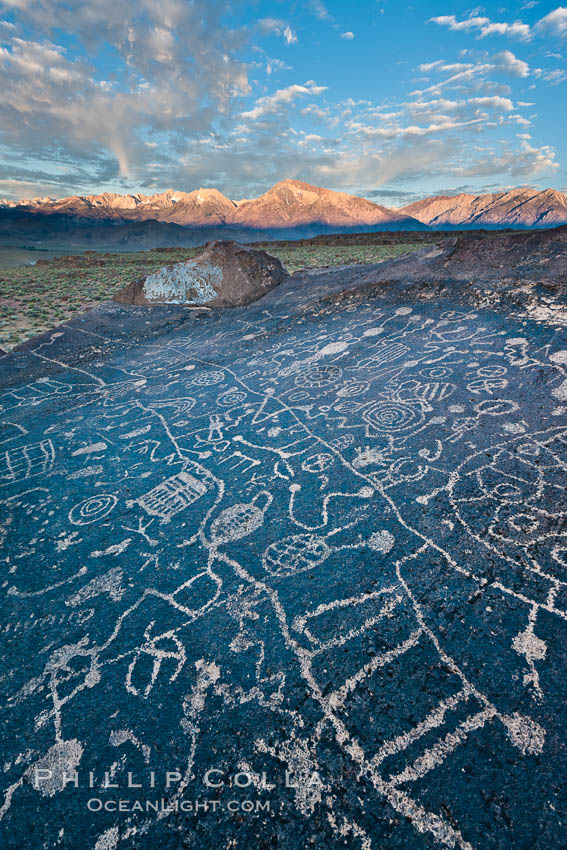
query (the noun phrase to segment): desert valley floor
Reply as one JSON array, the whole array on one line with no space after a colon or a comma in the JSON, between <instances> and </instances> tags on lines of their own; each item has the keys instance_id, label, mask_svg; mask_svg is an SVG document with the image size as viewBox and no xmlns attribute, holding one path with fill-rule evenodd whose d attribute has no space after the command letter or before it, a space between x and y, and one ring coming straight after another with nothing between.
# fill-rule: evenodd
<instances>
[{"instance_id":1,"label":"desert valley floor","mask_svg":"<svg viewBox=\"0 0 567 850\"><path fill-rule=\"evenodd\" d=\"M563 326L451 296L359 283L358 268L297 275L250 307L221 311L129 308L107 303L2 359L0 498L2 513L2 789L0 815L6 850L237 848L430 850L434 848L548 850L565 846L565 676L567 528L567 342Z\"/></svg>"}]
</instances>

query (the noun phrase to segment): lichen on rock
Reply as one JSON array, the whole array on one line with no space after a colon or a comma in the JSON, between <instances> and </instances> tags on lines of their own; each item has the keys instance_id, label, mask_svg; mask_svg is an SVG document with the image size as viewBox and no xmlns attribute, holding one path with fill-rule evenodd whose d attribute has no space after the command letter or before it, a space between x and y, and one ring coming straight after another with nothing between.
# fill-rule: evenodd
<instances>
[{"instance_id":1,"label":"lichen on rock","mask_svg":"<svg viewBox=\"0 0 567 850\"><path fill-rule=\"evenodd\" d=\"M229 307L242 306L253 302L282 282L288 274L279 260L266 253L232 241L209 243L197 258L167 266L129 285L115 296L114 301L135 305L169 304L195 306Z\"/></svg>"}]
</instances>

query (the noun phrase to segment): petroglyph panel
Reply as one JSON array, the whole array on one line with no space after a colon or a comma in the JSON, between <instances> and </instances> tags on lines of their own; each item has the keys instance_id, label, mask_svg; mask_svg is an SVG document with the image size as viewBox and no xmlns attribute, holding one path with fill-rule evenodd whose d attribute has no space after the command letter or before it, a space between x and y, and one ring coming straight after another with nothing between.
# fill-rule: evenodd
<instances>
[{"instance_id":1,"label":"petroglyph panel","mask_svg":"<svg viewBox=\"0 0 567 850\"><path fill-rule=\"evenodd\" d=\"M141 336L77 362L50 351L60 337L38 347L47 374L5 389L0 396L0 475L2 594L2 791L0 814L6 848L134 848L276 846L302 848L559 848L565 677L561 670L567 620L567 470L566 344L555 330L433 300L401 305L384 292L332 297L315 275L300 292L284 284L252 307L198 316L188 328L173 323L148 342ZM94 800L128 799L127 811L88 808ZM228 801L260 800L267 808L233 814ZM182 801L204 802L218 800L215 811L181 809ZM253 777L243 788L229 778L240 772ZM146 808L146 800L167 800L166 808ZM214 788L203 779L213 769Z\"/></svg>"}]
</instances>

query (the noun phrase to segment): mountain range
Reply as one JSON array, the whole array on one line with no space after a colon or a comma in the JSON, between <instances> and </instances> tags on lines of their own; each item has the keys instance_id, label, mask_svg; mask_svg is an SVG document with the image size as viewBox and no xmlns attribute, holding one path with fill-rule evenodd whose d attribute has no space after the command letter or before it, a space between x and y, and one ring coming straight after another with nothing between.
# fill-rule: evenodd
<instances>
[{"instance_id":1,"label":"mountain range","mask_svg":"<svg viewBox=\"0 0 567 850\"><path fill-rule=\"evenodd\" d=\"M399 211L417 219L432 228L530 228L553 227L567 223L567 195L552 189L538 191L531 189L516 189L499 193L478 195L466 194L432 197L407 205Z\"/></svg>"},{"instance_id":2,"label":"mountain range","mask_svg":"<svg viewBox=\"0 0 567 850\"><path fill-rule=\"evenodd\" d=\"M48 197L17 201L0 201L0 245L13 246L107 248L135 250L145 248L201 244L214 238L237 239L244 242L265 239L295 239L333 233L444 229L542 228L567 223L567 196L556 190L517 189L494 194L429 197L395 210L359 197L314 186L301 181L288 179L276 184L258 198L234 201L213 188L202 188L189 192L170 190L152 195L107 193L59 198Z\"/></svg>"}]
</instances>

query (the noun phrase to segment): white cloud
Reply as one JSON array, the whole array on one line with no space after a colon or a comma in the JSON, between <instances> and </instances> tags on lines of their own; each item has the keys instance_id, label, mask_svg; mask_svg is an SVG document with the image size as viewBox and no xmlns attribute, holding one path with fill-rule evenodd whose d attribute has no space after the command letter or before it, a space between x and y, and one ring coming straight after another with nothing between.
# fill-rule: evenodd
<instances>
[{"instance_id":1,"label":"white cloud","mask_svg":"<svg viewBox=\"0 0 567 850\"><path fill-rule=\"evenodd\" d=\"M419 71L424 73L428 73L437 68L444 65L443 60L437 60L427 63L423 63L418 66Z\"/></svg>"},{"instance_id":2,"label":"white cloud","mask_svg":"<svg viewBox=\"0 0 567 850\"><path fill-rule=\"evenodd\" d=\"M567 7L559 7L548 14L537 22L534 28L537 33L542 35L555 36L561 38L567 38Z\"/></svg>"},{"instance_id":3,"label":"white cloud","mask_svg":"<svg viewBox=\"0 0 567 850\"><path fill-rule=\"evenodd\" d=\"M555 161L555 151L549 146L534 147L526 140L522 139L520 143L520 149L515 151L513 155L509 152L497 157L485 156L468 165L455 167L453 173L461 177L477 176L495 174L508 174L514 178L534 178L546 172L555 171L559 168L559 164Z\"/></svg>"},{"instance_id":4,"label":"white cloud","mask_svg":"<svg viewBox=\"0 0 567 850\"><path fill-rule=\"evenodd\" d=\"M432 141L424 141L420 139L396 149L383 149L379 151L346 152L330 157L328 161L315 164L311 169L312 179L324 185L332 185L338 188L347 188L359 186L384 186L399 178L409 179L427 175L435 170L439 163L449 161L455 153L455 147L447 143Z\"/></svg>"},{"instance_id":5,"label":"white cloud","mask_svg":"<svg viewBox=\"0 0 567 850\"><path fill-rule=\"evenodd\" d=\"M197 135L210 129L212 122L228 114L232 99L249 91L246 65L235 57L244 36L220 23L225 7L219 2L168 0L165 7L150 0L104 0L86 5L78 0L52 0L48 5L38 0L28 0L26 7L26 28L36 33L35 39L12 36L0 50L0 128L3 144L16 151L24 151L27 158L83 162L90 159L93 180L116 174L116 162L123 177L147 165L148 149L144 142L148 135L168 134L168 142L174 146L189 134ZM96 80L94 69L85 56L89 53L96 54L103 45L110 46L116 55L116 70L123 76L121 85ZM47 40L47 36L60 29L72 33L77 43L84 45L83 58L71 60L63 48Z\"/></svg>"},{"instance_id":6,"label":"white cloud","mask_svg":"<svg viewBox=\"0 0 567 850\"><path fill-rule=\"evenodd\" d=\"M322 121L332 121L330 107L321 107L317 104L310 104L301 110L301 115L305 116L309 116L315 119L318 119Z\"/></svg>"},{"instance_id":7,"label":"white cloud","mask_svg":"<svg viewBox=\"0 0 567 850\"><path fill-rule=\"evenodd\" d=\"M459 100L449 100L445 98L438 98L426 101L418 100L406 102L403 110L388 113L371 110L366 111L367 116L374 119L375 123L369 124L357 119L351 119L348 125L350 133L360 134L364 137L377 137L385 139L401 139L409 137L425 137L468 129L476 132L485 128L498 125L507 120L513 120L516 124L521 117L513 114L516 107L511 99L498 95L477 96Z\"/></svg>"},{"instance_id":8,"label":"white cloud","mask_svg":"<svg viewBox=\"0 0 567 850\"><path fill-rule=\"evenodd\" d=\"M477 118L464 122L459 122L451 119L431 124L427 126L412 125L403 127L382 127L362 126L352 125L366 136L379 136L385 138L402 138L408 136L423 136L435 134L449 130L454 130L475 124L482 123L483 118Z\"/></svg>"},{"instance_id":9,"label":"white cloud","mask_svg":"<svg viewBox=\"0 0 567 850\"><path fill-rule=\"evenodd\" d=\"M443 15L430 18L429 21L445 27L452 31L459 31L475 33L479 38L495 35L501 35L528 41L532 39L534 35L567 38L567 7L559 6L539 20L532 27L520 21L515 21L511 23L503 22L495 22L488 18L474 14L460 21L453 15ZM528 9L538 4L528 2L522 7Z\"/></svg>"},{"instance_id":10,"label":"white cloud","mask_svg":"<svg viewBox=\"0 0 567 850\"><path fill-rule=\"evenodd\" d=\"M265 33L273 33L280 35L283 31L287 23L279 18L267 17L258 21L257 25L260 30Z\"/></svg>"},{"instance_id":11,"label":"white cloud","mask_svg":"<svg viewBox=\"0 0 567 850\"><path fill-rule=\"evenodd\" d=\"M292 30L288 24L284 30L283 34L285 42L288 46L292 44L296 44L298 41L296 34Z\"/></svg>"},{"instance_id":12,"label":"white cloud","mask_svg":"<svg viewBox=\"0 0 567 850\"><path fill-rule=\"evenodd\" d=\"M553 85L557 85L567 79L567 72L562 69L545 70L541 69L535 69L534 76L545 81Z\"/></svg>"},{"instance_id":13,"label":"white cloud","mask_svg":"<svg viewBox=\"0 0 567 850\"><path fill-rule=\"evenodd\" d=\"M530 68L527 62L518 58L508 49L492 55L485 54L482 61L463 63L445 63L439 60L419 66L421 70L426 69L437 74L450 74L446 78L423 89L412 92L413 95L422 95L428 93L440 94L443 88L461 88L467 85L477 85L491 75L504 75L522 78L529 76Z\"/></svg>"},{"instance_id":14,"label":"white cloud","mask_svg":"<svg viewBox=\"0 0 567 850\"><path fill-rule=\"evenodd\" d=\"M291 67L281 60L277 58L266 57L266 73L269 75L278 71L291 70Z\"/></svg>"},{"instance_id":15,"label":"white cloud","mask_svg":"<svg viewBox=\"0 0 567 850\"><path fill-rule=\"evenodd\" d=\"M555 150L550 149L522 130L535 119L533 103L516 100L515 94L526 96L524 81L559 82L556 69L534 71L511 51L463 51L461 55L422 63L418 72L429 77L422 91L396 99L385 87L383 100L339 99L321 77L299 84L273 83L276 72L290 69L280 58L271 58L261 46L264 36L276 35L276 52L290 56L284 44L296 44L295 19L263 18L247 30L229 28L226 0L91 0L16 0L25 3L25 30L0 29L0 129L6 157L0 167L0 178L16 194L58 194L105 188L129 191L214 184L230 195L253 194L284 176L297 176L312 182L353 191L407 179L417 187L419 178L465 173L514 178L556 172ZM479 13L464 21L453 20L458 30L482 37L502 31ZM334 22L321 2L307 3L313 29L332 23L335 38L353 35ZM101 48L108 44L116 58L114 75L97 63ZM561 32L557 15L537 29L538 34ZM56 44L61 30L72 37L73 53ZM522 35L508 24L504 35ZM560 64L543 55L538 62ZM254 61L243 61L247 48ZM41 163L34 172L28 163Z\"/></svg>"},{"instance_id":16,"label":"white cloud","mask_svg":"<svg viewBox=\"0 0 567 850\"><path fill-rule=\"evenodd\" d=\"M298 43L297 36L291 28L289 24L278 18L269 17L258 20L257 27L264 33L282 36L287 46Z\"/></svg>"},{"instance_id":17,"label":"white cloud","mask_svg":"<svg viewBox=\"0 0 567 850\"><path fill-rule=\"evenodd\" d=\"M485 97L474 97L468 99L467 103L473 105L480 107L489 108L505 112L511 112L514 108L514 104L509 98L498 96L487 96Z\"/></svg>"},{"instance_id":18,"label":"white cloud","mask_svg":"<svg viewBox=\"0 0 567 850\"><path fill-rule=\"evenodd\" d=\"M347 40L351 40L355 38L354 33L350 31L347 31L342 33L340 37Z\"/></svg>"},{"instance_id":19,"label":"white cloud","mask_svg":"<svg viewBox=\"0 0 567 850\"><path fill-rule=\"evenodd\" d=\"M313 13L316 17L322 20L331 20L331 17L324 3L319 0L309 0L307 6Z\"/></svg>"},{"instance_id":20,"label":"white cloud","mask_svg":"<svg viewBox=\"0 0 567 850\"><path fill-rule=\"evenodd\" d=\"M510 50L506 50L494 55L491 60L496 70L510 74L510 75L523 78L528 76L530 72L528 63L518 58Z\"/></svg>"},{"instance_id":21,"label":"white cloud","mask_svg":"<svg viewBox=\"0 0 567 850\"><path fill-rule=\"evenodd\" d=\"M459 22L455 15L444 15L430 18L429 21L446 27L453 31L477 32L476 33L480 39L492 35L505 35L524 40L529 40L531 36L530 26L519 21L511 23L499 22L493 22L489 18L481 16L472 16Z\"/></svg>"},{"instance_id":22,"label":"white cloud","mask_svg":"<svg viewBox=\"0 0 567 850\"><path fill-rule=\"evenodd\" d=\"M251 110L241 113L242 118L255 120L269 114L278 112L282 106L291 104L297 98L304 95L316 95L320 94L326 90L326 86L319 86L313 81L309 81L302 85L294 84L282 89L278 90L273 94L262 97L257 100L255 106Z\"/></svg>"}]
</instances>

